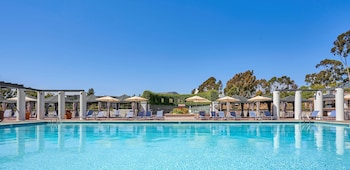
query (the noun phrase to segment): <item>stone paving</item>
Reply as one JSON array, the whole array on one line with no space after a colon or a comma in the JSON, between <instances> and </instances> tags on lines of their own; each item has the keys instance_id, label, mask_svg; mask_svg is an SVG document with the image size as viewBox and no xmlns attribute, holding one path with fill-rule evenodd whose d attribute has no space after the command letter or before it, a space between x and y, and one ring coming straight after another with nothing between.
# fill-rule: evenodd
<instances>
[{"instance_id":1,"label":"stone paving","mask_svg":"<svg viewBox=\"0 0 350 170\"><path fill-rule=\"evenodd\" d=\"M350 120L341 121L329 120L296 120L292 118L285 118L278 120L255 120L251 118L233 119L210 119L209 117L206 119L199 119L193 116L183 116L169 117L165 116L164 119L158 120L154 118L150 119L140 119L134 118L130 119L122 118L100 118L96 119L94 118L90 119L86 119L80 120L79 118L65 119L60 120L56 118L45 118L42 120L36 120L35 118L31 118L28 120L22 121L18 121L14 118L6 118L0 123L0 127L2 125L21 124L25 124L45 122L51 123L54 122L65 122L69 123L90 122L110 122L137 123L152 122L156 123L167 122L172 122L176 123L187 122L200 123L205 122L225 123L223 122L237 123L262 122L266 122L273 123L271 122L280 123L292 123L317 122L324 123L341 124L345 124L350 126Z\"/></svg>"}]
</instances>

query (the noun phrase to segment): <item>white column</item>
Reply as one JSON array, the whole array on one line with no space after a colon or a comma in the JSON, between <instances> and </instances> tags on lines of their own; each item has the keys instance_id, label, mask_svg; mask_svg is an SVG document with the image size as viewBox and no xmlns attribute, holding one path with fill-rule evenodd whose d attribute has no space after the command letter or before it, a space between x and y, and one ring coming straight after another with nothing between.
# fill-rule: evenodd
<instances>
[{"instance_id":1,"label":"white column","mask_svg":"<svg viewBox=\"0 0 350 170\"><path fill-rule=\"evenodd\" d=\"M24 89L17 89L17 111L18 115L16 115L16 119L17 121L21 121L25 120L25 94Z\"/></svg>"},{"instance_id":2,"label":"white column","mask_svg":"<svg viewBox=\"0 0 350 170\"><path fill-rule=\"evenodd\" d=\"M83 91L81 91L80 94L80 110L79 114L80 120L83 120L84 116L86 112L86 93Z\"/></svg>"},{"instance_id":3,"label":"white column","mask_svg":"<svg viewBox=\"0 0 350 170\"><path fill-rule=\"evenodd\" d=\"M344 137L344 127L340 126L336 126L336 140L335 138L336 146L336 153L339 155L343 155L344 153L344 148L345 144Z\"/></svg>"},{"instance_id":4,"label":"white column","mask_svg":"<svg viewBox=\"0 0 350 170\"><path fill-rule=\"evenodd\" d=\"M317 116L323 117L323 96L322 91L317 91L316 95L317 109L319 111Z\"/></svg>"},{"instance_id":5,"label":"white column","mask_svg":"<svg viewBox=\"0 0 350 170\"><path fill-rule=\"evenodd\" d=\"M37 92L37 106L36 104L37 109L36 112L37 116L37 120L40 120L44 118L45 112L45 107L44 96L44 92L38 91Z\"/></svg>"},{"instance_id":6,"label":"white column","mask_svg":"<svg viewBox=\"0 0 350 170\"><path fill-rule=\"evenodd\" d=\"M59 91L58 94L58 116L59 118L63 118L65 114L65 92L63 91Z\"/></svg>"},{"instance_id":7,"label":"white column","mask_svg":"<svg viewBox=\"0 0 350 170\"><path fill-rule=\"evenodd\" d=\"M277 118L278 121L280 118L280 92L278 91L274 91L273 94L273 116Z\"/></svg>"},{"instance_id":8,"label":"white column","mask_svg":"<svg viewBox=\"0 0 350 170\"><path fill-rule=\"evenodd\" d=\"M335 100L336 100L335 106L336 110L336 121L344 121L344 90L341 88L336 88Z\"/></svg>"},{"instance_id":9,"label":"white column","mask_svg":"<svg viewBox=\"0 0 350 170\"><path fill-rule=\"evenodd\" d=\"M301 119L302 111L302 96L301 91L296 91L295 93L294 110L295 110L294 117L295 120L299 120Z\"/></svg>"}]
</instances>

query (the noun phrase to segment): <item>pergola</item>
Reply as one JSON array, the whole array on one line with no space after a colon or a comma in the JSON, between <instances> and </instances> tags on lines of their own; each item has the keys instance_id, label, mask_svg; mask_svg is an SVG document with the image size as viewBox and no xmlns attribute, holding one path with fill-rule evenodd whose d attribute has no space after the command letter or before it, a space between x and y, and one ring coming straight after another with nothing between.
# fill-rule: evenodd
<instances>
[{"instance_id":1,"label":"pergola","mask_svg":"<svg viewBox=\"0 0 350 170\"><path fill-rule=\"evenodd\" d=\"M21 84L17 84L1 81L0 82L0 89L5 87L6 88L13 88L17 90L17 110L18 112L17 121L24 121L25 119L25 91L36 91L37 93L37 120L40 120L44 118L45 112L45 104L44 93L47 92L57 92L58 94L58 117L59 119L63 118L63 117L65 113L65 92L79 92L80 96L80 110L79 115L80 119L83 119L84 114L86 111L86 93L82 90L66 90L60 89L62 90L41 89L37 89L29 87L25 87L25 86Z\"/></svg>"}]
</instances>

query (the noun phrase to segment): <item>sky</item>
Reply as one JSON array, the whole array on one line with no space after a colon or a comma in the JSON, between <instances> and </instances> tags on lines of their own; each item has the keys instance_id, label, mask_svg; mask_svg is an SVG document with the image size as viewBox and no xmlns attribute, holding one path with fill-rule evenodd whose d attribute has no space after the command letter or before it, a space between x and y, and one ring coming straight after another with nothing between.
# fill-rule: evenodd
<instances>
[{"instance_id":1,"label":"sky","mask_svg":"<svg viewBox=\"0 0 350 170\"><path fill-rule=\"evenodd\" d=\"M20 84L37 89L60 89L87 90L92 87L97 95L140 95L146 90L157 92L176 92L187 95L210 77L214 77L224 84L236 74L252 69L257 79L270 79L274 77L288 76L299 86L306 85L304 75L319 72L315 67L320 61L327 58L339 60L338 56L333 56L330 51L337 36L350 29L350 0L344 0L227 0L59 0L1 0L0 5L0 81Z\"/></svg>"}]
</instances>

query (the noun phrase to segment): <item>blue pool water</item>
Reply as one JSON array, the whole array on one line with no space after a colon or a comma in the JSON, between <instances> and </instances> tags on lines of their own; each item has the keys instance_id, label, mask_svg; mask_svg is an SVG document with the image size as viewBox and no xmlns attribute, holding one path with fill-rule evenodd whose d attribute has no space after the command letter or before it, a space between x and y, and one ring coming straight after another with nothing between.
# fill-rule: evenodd
<instances>
[{"instance_id":1,"label":"blue pool water","mask_svg":"<svg viewBox=\"0 0 350 170\"><path fill-rule=\"evenodd\" d=\"M259 169L350 169L350 145L349 126L318 124L305 124L239 123L187 123L183 124L169 123L153 123L145 124L135 123L112 124L107 123L95 124L52 124L32 125L16 127L0 127L0 169L119 169Z\"/></svg>"}]
</instances>

